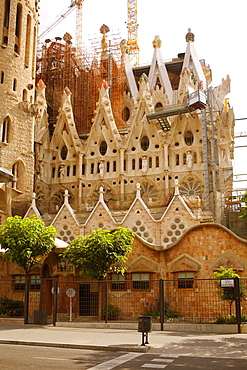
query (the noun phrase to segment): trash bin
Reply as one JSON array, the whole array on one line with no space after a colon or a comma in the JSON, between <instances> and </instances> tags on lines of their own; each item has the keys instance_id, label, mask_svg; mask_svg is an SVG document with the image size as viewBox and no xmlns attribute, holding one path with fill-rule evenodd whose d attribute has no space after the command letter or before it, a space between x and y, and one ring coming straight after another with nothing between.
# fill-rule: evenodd
<instances>
[{"instance_id":1,"label":"trash bin","mask_svg":"<svg viewBox=\"0 0 247 370\"><path fill-rule=\"evenodd\" d=\"M141 332L148 333L152 331L152 317L150 316L139 316L138 319L138 332Z\"/></svg>"},{"instance_id":2,"label":"trash bin","mask_svg":"<svg viewBox=\"0 0 247 370\"><path fill-rule=\"evenodd\" d=\"M35 310L34 313L34 324L45 325L47 325L47 311L45 310Z\"/></svg>"}]
</instances>

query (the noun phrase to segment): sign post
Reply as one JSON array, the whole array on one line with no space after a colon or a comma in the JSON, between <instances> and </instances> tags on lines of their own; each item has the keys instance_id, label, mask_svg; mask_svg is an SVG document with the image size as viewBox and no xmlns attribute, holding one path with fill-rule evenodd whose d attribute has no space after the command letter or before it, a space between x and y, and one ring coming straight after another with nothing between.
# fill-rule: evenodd
<instances>
[{"instance_id":1,"label":"sign post","mask_svg":"<svg viewBox=\"0 0 247 370\"><path fill-rule=\"evenodd\" d=\"M67 290L66 293L67 297L71 298L70 299L70 322L72 321L72 299L75 295L76 293L74 289L71 288Z\"/></svg>"}]
</instances>

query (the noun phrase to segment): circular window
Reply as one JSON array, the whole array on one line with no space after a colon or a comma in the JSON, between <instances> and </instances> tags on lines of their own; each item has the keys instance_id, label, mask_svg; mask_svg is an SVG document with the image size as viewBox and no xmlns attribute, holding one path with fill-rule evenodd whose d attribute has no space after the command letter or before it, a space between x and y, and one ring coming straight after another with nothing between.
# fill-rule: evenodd
<instances>
[{"instance_id":1,"label":"circular window","mask_svg":"<svg viewBox=\"0 0 247 370\"><path fill-rule=\"evenodd\" d=\"M173 232L172 231L168 231L167 234L168 236L172 236L173 234Z\"/></svg>"},{"instance_id":2,"label":"circular window","mask_svg":"<svg viewBox=\"0 0 247 370\"><path fill-rule=\"evenodd\" d=\"M104 141L103 140L100 144L99 151L100 149L100 153L103 157L106 153L107 151L107 143Z\"/></svg>"},{"instance_id":3,"label":"circular window","mask_svg":"<svg viewBox=\"0 0 247 370\"><path fill-rule=\"evenodd\" d=\"M183 184L180 189L180 193L182 196L199 195L199 197L202 193L202 186L198 183L192 180L191 182Z\"/></svg>"},{"instance_id":4,"label":"circular window","mask_svg":"<svg viewBox=\"0 0 247 370\"><path fill-rule=\"evenodd\" d=\"M141 226L143 227L140 227L140 231L143 232L145 231L145 227Z\"/></svg>"},{"instance_id":5,"label":"circular window","mask_svg":"<svg viewBox=\"0 0 247 370\"><path fill-rule=\"evenodd\" d=\"M149 233L145 232L144 235L145 238L149 237Z\"/></svg>"},{"instance_id":6,"label":"circular window","mask_svg":"<svg viewBox=\"0 0 247 370\"><path fill-rule=\"evenodd\" d=\"M71 231L67 231L66 235L67 234L69 237L71 235Z\"/></svg>"},{"instance_id":7,"label":"circular window","mask_svg":"<svg viewBox=\"0 0 247 370\"><path fill-rule=\"evenodd\" d=\"M141 237L141 233L139 232L136 234Z\"/></svg>"},{"instance_id":8,"label":"circular window","mask_svg":"<svg viewBox=\"0 0 247 370\"><path fill-rule=\"evenodd\" d=\"M135 232L138 230L137 227L133 227L132 230Z\"/></svg>"},{"instance_id":9,"label":"circular window","mask_svg":"<svg viewBox=\"0 0 247 370\"><path fill-rule=\"evenodd\" d=\"M103 228L104 224L103 226L103 223L99 223L99 228Z\"/></svg>"},{"instance_id":10,"label":"circular window","mask_svg":"<svg viewBox=\"0 0 247 370\"><path fill-rule=\"evenodd\" d=\"M61 150L60 154L62 159L65 160L67 157L68 150L66 146L63 146L61 149Z\"/></svg>"},{"instance_id":11,"label":"circular window","mask_svg":"<svg viewBox=\"0 0 247 370\"><path fill-rule=\"evenodd\" d=\"M143 136L141 140L141 147L143 151L146 151L149 147L149 140L147 136Z\"/></svg>"},{"instance_id":12,"label":"circular window","mask_svg":"<svg viewBox=\"0 0 247 370\"><path fill-rule=\"evenodd\" d=\"M71 241L75 240L74 239L74 237L72 236L68 239Z\"/></svg>"},{"instance_id":13,"label":"circular window","mask_svg":"<svg viewBox=\"0 0 247 370\"><path fill-rule=\"evenodd\" d=\"M176 218L175 221L175 223L178 223L176 224L180 223L180 219L178 218Z\"/></svg>"},{"instance_id":14,"label":"circular window","mask_svg":"<svg viewBox=\"0 0 247 370\"><path fill-rule=\"evenodd\" d=\"M60 233L60 236L63 236L64 234L64 232L62 230Z\"/></svg>"},{"instance_id":15,"label":"circular window","mask_svg":"<svg viewBox=\"0 0 247 370\"><path fill-rule=\"evenodd\" d=\"M62 229L67 230L68 228L68 226L66 225L62 227L64 228Z\"/></svg>"},{"instance_id":16,"label":"circular window","mask_svg":"<svg viewBox=\"0 0 247 370\"><path fill-rule=\"evenodd\" d=\"M68 239L69 238L65 237L64 236L63 241L67 241Z\"/></svg>"},{"instance_id":17,"label":"circular window","mask_svg":"<svg viewBox=\"0 0 247 370\"><path fill-rule=\"evenodd\" d=\"M175 233L176 236L180 236L181 234L181 233L178 229Z\"/></svg>"},{"instance_id":18,"label":"circular window","mask_svg":"<svg viewBox=\"0 0 247 370\"><path fill-rule=\"evenodd\" d=\"M153 239L151 238L149 238L148 241L149 243L153 243Z\"/></svg>"},{"instance_id":19,"label":"circular window","mask_svg":"<svg viewBox=\"0 0 247 370\"><path fill-rule=\"evenodd\" d=\"M186 145L190 146L192 145L194 140L193 133L191 131L187 131L185 134L184 138Z\"/></svg>"},{"instance_id":20,"label":"circular window","mask_svg":"<svg viewBox=\"0 0 247 370\"><path fill-rule=\"evenodd\" d=\"M141 221L137 221L136 224L138 226L142 225L141 224Z\"/></svg>"},{"instance_id":21,"label":"circular window","mask_svg":"<svg viewBox=\"0 0 247 370\"><path fill-rule=\"evenodd\" d=\"M177 240L174 236L171 240L173 241L171 242L175 242Z\"/></svg>"},{"instance_id":22,"label":"circular window","mask_svg":"<svg viewBox=\"0 0 247 370\"><path fill-rule=\"evenodd\" d=\"M164 243L168 243L169 242L169 238L164 238Z\"/></svg>"},{"instance_id":23,"label":"circular window","mask_svg":"<svg viewBox=\"0 0 247 370\"><path fill-rule=\"evenodd\" d=\"M184 224L180 224L179 227L179 229L183 230L185 228Z\"/></svg>"},{"instance_id":24,"label":"circular window","mask_svg":"<svg viewBox=\"0 0 247 370\"><path fill-rule=\"evenodd\" d=\"M173 230L174 230L178 227L176 225L172 225L171 228Z\"/></svg>"}]
</instances>

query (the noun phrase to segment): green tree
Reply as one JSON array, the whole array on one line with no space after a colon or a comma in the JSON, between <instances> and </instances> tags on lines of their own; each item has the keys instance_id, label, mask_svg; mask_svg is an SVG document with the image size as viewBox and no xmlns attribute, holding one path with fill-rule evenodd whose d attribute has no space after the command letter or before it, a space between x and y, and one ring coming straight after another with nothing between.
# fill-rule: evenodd
<instances>
[{"instance_id":1,"label":"green tree","mask_svg":"<svg viewBox=\"0 0 247 370\"><path fill-rule=\"evenodd\" d=\"M220 280L218 280L217 283L217 293L221 299L228 302L230 306L230 316L232 313L232 304L235 300L235 291L234 287L221 287L220 282ZM222 266L221 265L219 271L215 271L214 274L217 279L227 279L233 279L237 277L239 278L238 274L234 272L232 268L226 269ZM245 289L243 284L240 280L239 284L240 290L240 299L244 298L246 295Z\"/></svg>"},{"instance_id":2,"label":"green tree","mask_svg":"<svg viewBox=\"0 0 247 370\"><path fill-rule=\"evenodd\" d=\"M134 233L131 231L121 227L120 227L113 231L101 229L96 229L89 235L76 237L70 244L67 250L61 256L69 261L68 262L73 264L82 271L81 273L94 279L100 279L106 276L109 270L113 268L117 272L122 272L125 270L120 266L112 266L118 264L123 264L127 258L126 254L131 252L131 247L130 246L134 240Z\"/></svg>"},{"instance_id":3,"label":"green tree","mask_svg":"<svg viewBox=\"0 0 247 370\"><path fill-rule=\"evenodd\" d=\"M0 241L1 247L5 250L3 257L23 268L26 278L25 299L24 322L28 324L28 312L29 290L28 280L31 269L38 264L42 256L48 253L54 246L54 242L56 234L56 229L52 226L45 227L45 224L37 217L23 219L19 216L15 216L7 218L6 223L0 226Z\"/></svg>"},{"instance_id":4,"label":"green tree","mask_svg":"<svg viewBox=\"0 0 247 370\"><path fill-rule=\"evenodd\" d=\"M243 213L240 217L239 215L239 218L246 218L247 216L247 190L241 197L241 202L245 203L245 207L243 209Z\"/></svg>"}]
</instances>

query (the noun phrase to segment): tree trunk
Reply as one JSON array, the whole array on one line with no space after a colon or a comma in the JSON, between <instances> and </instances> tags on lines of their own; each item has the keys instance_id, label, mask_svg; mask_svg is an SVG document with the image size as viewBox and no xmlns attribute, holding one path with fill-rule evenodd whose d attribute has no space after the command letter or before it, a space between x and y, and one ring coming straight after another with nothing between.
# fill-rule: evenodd
<instances>
[{"instance_id":1,"label":"tree trunk","mask_svg":"<svg viewBox=\"0 0 247 370\"><path fill-rule=\"evenodd\" d=\"M29 273L26 273L25 278L25 288L24 305L24 324L28 324L29 308L29 296L30 286Z\"/></svg>"}]
</instances>

